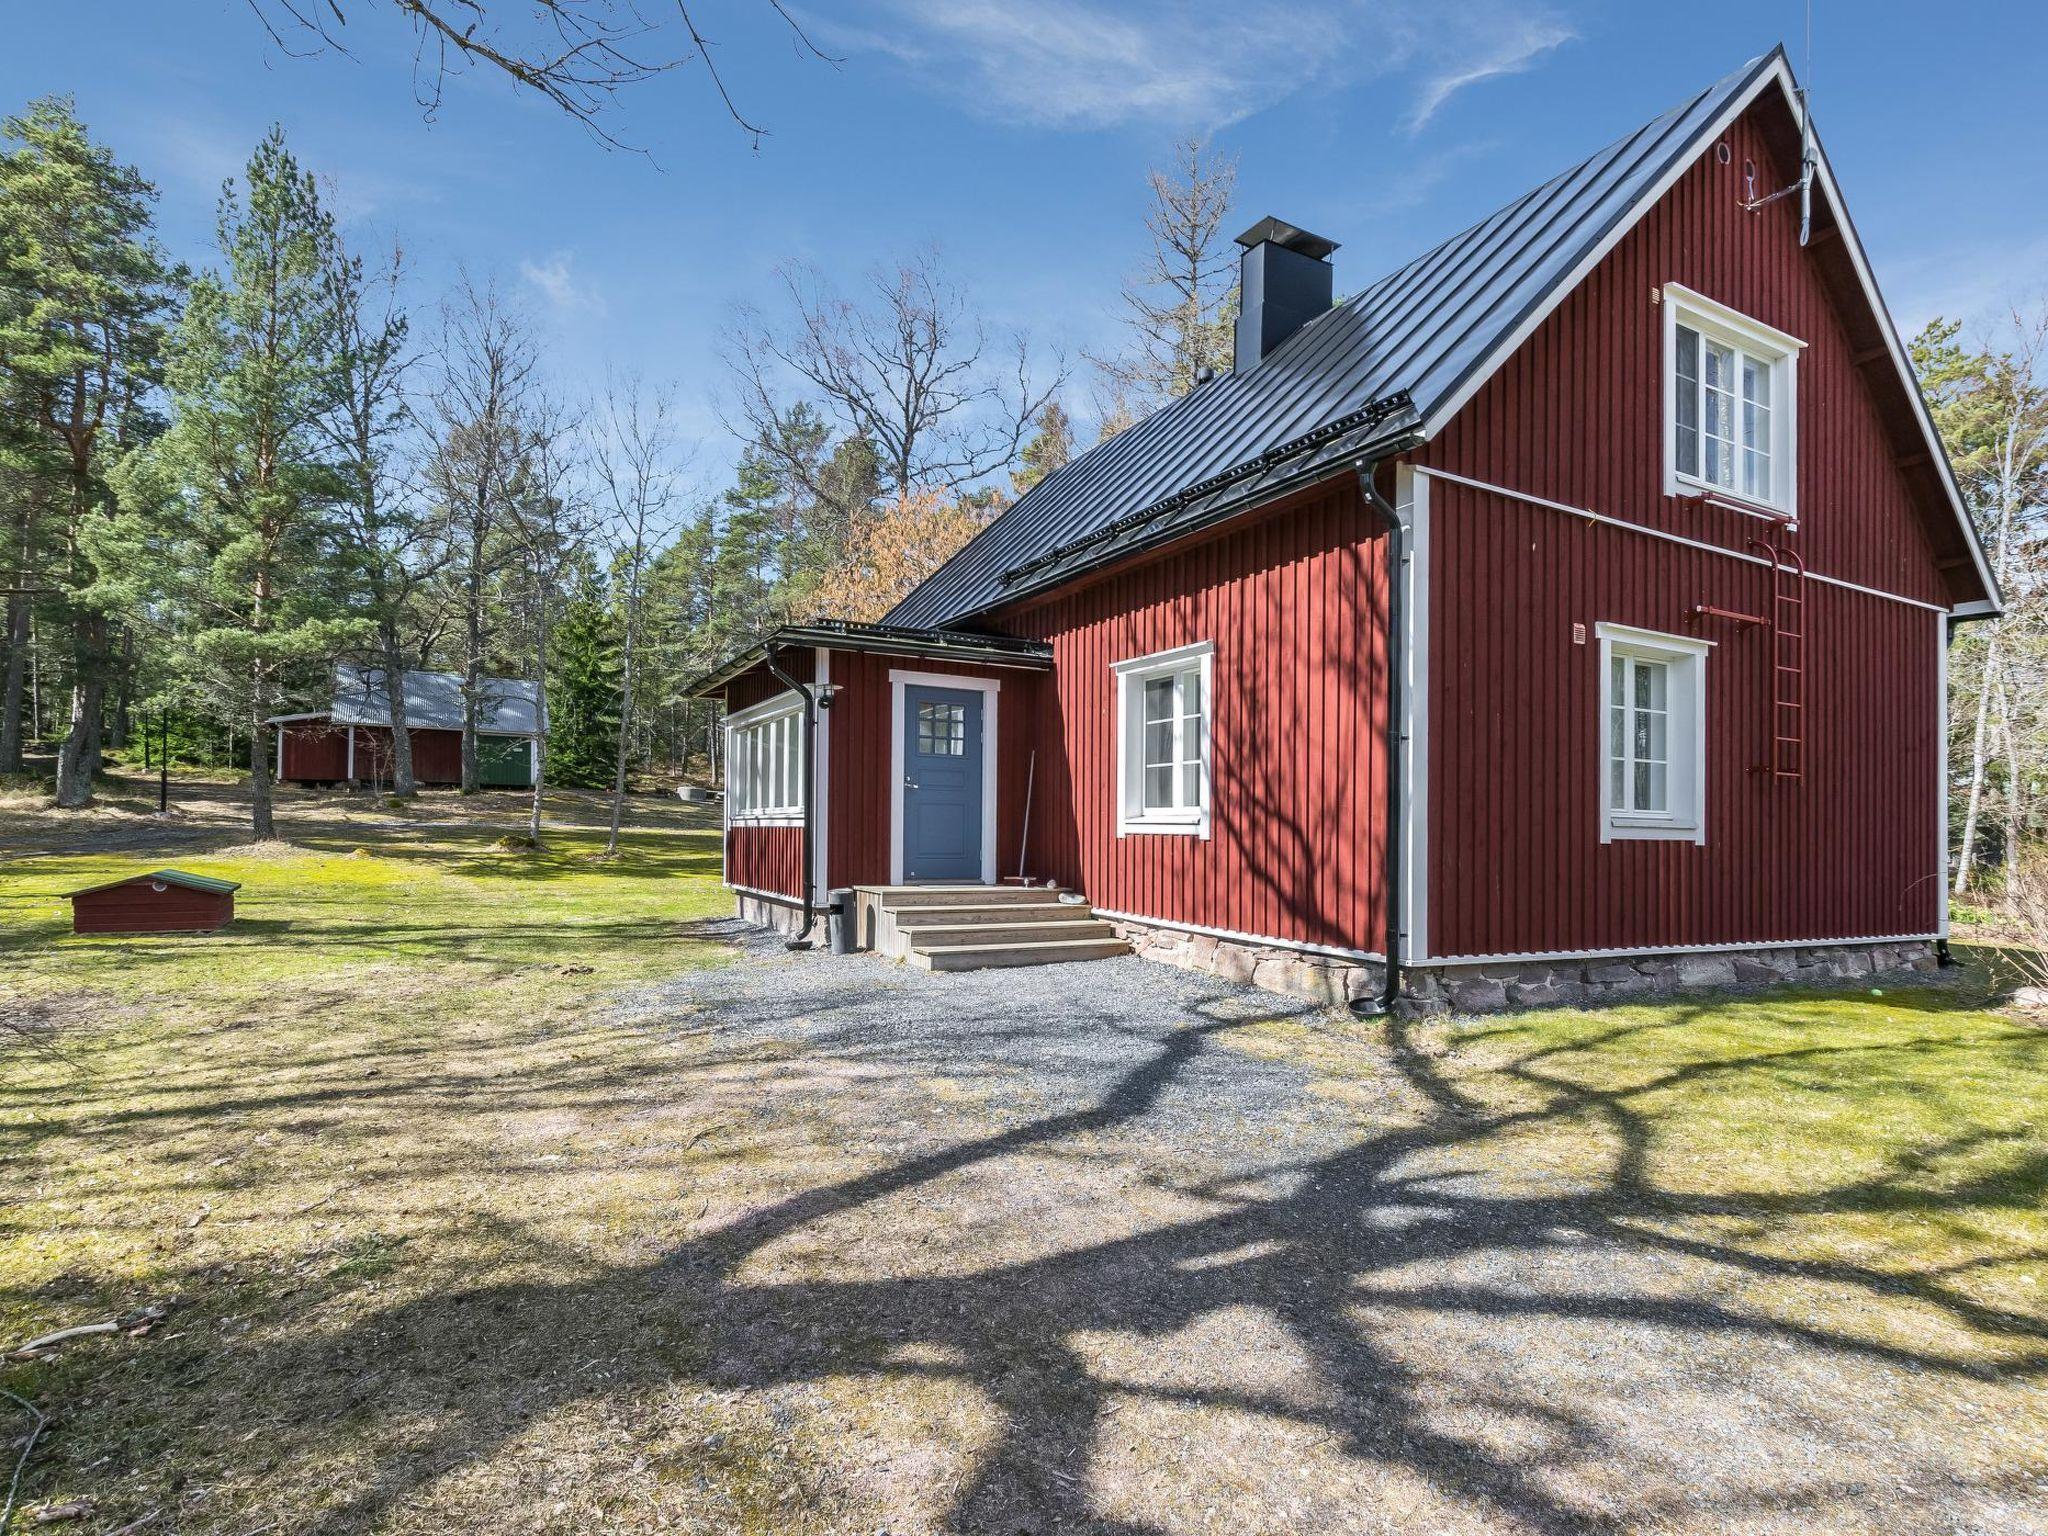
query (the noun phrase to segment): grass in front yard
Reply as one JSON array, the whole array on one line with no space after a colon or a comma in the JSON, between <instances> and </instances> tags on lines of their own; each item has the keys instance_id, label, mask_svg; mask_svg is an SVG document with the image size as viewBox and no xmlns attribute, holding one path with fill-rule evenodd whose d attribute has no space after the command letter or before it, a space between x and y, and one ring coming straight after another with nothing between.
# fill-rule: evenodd
<instances>
[{"instance_id":1,"label":"grass in front yard","mask_svg":"<svg viewBox=\"0 0 2048 1536\"><path fill-rule=\"evenodd\" d=\"M79 1340L0 1376L58 1420L27 1474L29 1501L94 1500L93 1531L156 1514L158 1530L850 1532L1089 1527L1111 1513L1146 1531L1333 1528L1369 1508L1410 1529L1729 1528L1696 1483L1714 1477L1797 1523L1816 1459L1836 1481L1829 1529L1999 1529L1990 1516L1892 1486L1903 1463L1954 1473L1937 1497L1997 1499L2048 1469L2037 1383L2048 1366L2048 1032L2000 1012L1982 969L1958 985L1743 997L1378 1028L1339 1018L1192 1027L1140 1045L1124 1096L1064 1127L989 1061L892 1054L872 1037L719 1028L720 995L635 1012L636 987L722 960L692 923L727 910L710 819L672 804L639 804L623 857L606 862L595 804L562 796L543 854L500 850L518 803L436 797L405 811L306 795L284 801L289 850L252 850L192 792L185 825L218 826L201 844L118 804L84 821L30 814L30 851L0 863L0 999L33 1029L0 1053L0 1344L160 1302L169 1314L147 1334ZM1246 1049L1298 1074L1328 1140L1310 1153L1275 1135L1268 1178L1211 1178L1200 1128L1150 1132L1151 1090L1197 1098L1204 1051ZM71 937L57 892L164 863L243 880L235 930L209 938ZM1698 1449L1714 1433L1752 1442L1734 1458Z\"/></svg>"},{"instance_id":2,"label":"grass in front yard","mask_svg":"<svg viewBox=\"0 0 2048 1536\"><path fill-rule=\"evenodd\" d=\"M1434 1024L1412 1036L1410 1060L1443 1099L1472 1120L1490 1160L1534 1188L1571 1190L1593 1215L1675 1252L1693 1252L1728 1264L1768 1306L1772 1291L1812 1323L1881 1344L2040 1370L2048 1361L2048 1029L1995 1010L1999 965L1993 951L1963 949L1972 970L1954 983L1738 997Z\"/></svg>"}]
</instances>

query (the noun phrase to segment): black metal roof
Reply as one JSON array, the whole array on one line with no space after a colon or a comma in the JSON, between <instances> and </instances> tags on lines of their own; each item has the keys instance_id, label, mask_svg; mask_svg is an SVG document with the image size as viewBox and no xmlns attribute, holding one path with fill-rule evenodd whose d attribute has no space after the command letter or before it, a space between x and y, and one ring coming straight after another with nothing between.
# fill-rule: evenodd
<instances>
[{"instance_id":1,"label":"black metal roof","mask_svg":"<svg viewBox=\"0 0 2048 1536\"><path fill-rule=\"evenodd\" d=\"M770 650L821 647L1045 670L1053 664L1050 645L1004 635L899 625L826 620L779 627L756 644L724 661L712 671L686 684L685 697L704 697L719 694L729 682L763 662Z\"/></svg>"},{"instance_id":2,"label":"black metal roof","mask_svg":"<svg viewBox=\"0 0 2048 1536\"><path fill-rule=\"evenodd\" d=\"M1217 512L1215 490L1236 479L1270 492L1319 465L1323 471L1433 426L1440 411L1484 375L1495 355L1678 165L1690 161L1702 139L1783 57L1778 50L1759 58L1308 323L1255 366L1202 385L1041 481L886 616L891 623L942 626L988 610L1156 538L1155 519L1183 528L1194 500Z\"/></svg>"}]
</instances>

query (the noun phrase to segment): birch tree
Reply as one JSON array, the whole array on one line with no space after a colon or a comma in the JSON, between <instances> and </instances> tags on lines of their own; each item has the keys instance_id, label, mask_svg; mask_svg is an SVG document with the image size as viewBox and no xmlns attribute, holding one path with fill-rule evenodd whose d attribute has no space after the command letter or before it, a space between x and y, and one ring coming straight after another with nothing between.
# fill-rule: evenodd
<instances>
[{"instance_id":1,"label":"birch tree","mask_svg":"<svg viewBox=\"0 0 2048 1536\"><path fill-rule=\"evenodd\" d=\"M373 274L362 258L336 241L328 255L323 287L335 324L337 404L327 421L328 436L346 485L339 502L345 545L375 630L374 649L390 705L393 794L409 798L417 793L404 678L419 657L405 641L422 593L447 558L446 544L404 467L403 442L413 422L406 386L409 326L398 300L403 264L397 249Z\"/></svg>"},{"instance_id":2,"label":"birch tree","mask_svg":"<svg viewBox=\"0 0 2048 1536\"><path fill-rule=\"evenodd\" d=\"M842 297L815 267L794 264L777 269L784 302L779 320L745 308L727 336L726 354L737 392L736 436L764 451L775 453L791 396L812 401L845 435L872 446L881 494L894 494L919 486L957 492L1013 465L1033 425L1066 377L1064 360L1035 367L1028 339L1020 333L1003 344L993 342L962 291L947 279L930 250L868 275L858 299Z\"/></svg>"},{"instance_id":3,"label":"birch tree","mask_svg":"<svg viewBox=\"0 0 2048 1536\"><path fill-rule=\"evenodd\" d=\"M539 353L527 321L489 285L480 288L465 279L444 312L440 386L436 398L436 436L430 477L443 510L448 568L454 576L460 629L463 717L461 748L461 790L473 794L479 786L477 734L482 707L491 591L512 557L507 539L512 485L519 471L525 420L538 384Z\"/></svg>"},{"instance_id":4,"label":"birch tree","mask_svg":"<svg viewBox=\"0 0 2048 1536\"><path fill-rule=\"evenodd\" d=\"M1994 764L2003 755L2007 857L2013 856L2023 835L2026 770L2004 712L2011 706L2007 680L2021 658L2023 640L2040 629L2044 517L2048 517L2048 390L2041 373L2048 356L2048 306L2031 317L2012 314L2001 340L1969 350L1957 343L1958 323L1935 321L1914 341L1914 358L1971 512L1988 549L1992 570L2006 600L2006 613L1957 645L1951 683L1971 722L1962 755L1962 811L1953 878L1954 894L1967 895L1980 863L1982 822Z\"/></svg>"},{"instance_id":5,"label":"birch tree","mask_svg":"<svg viewBox=\"0 0 2048 1536\"><path fill-rule=\"evenodd\" d=\"M634 715L636 652L650 565L678 527L683 466L670 396L648 391L637 381L614 381L608 389L601 409L594 458L595 480L612 550L612 577L621 619L621 677L618 737L606 853L616 854L622 819Z\"/></svg>"},{"instance_id":6,"label":"birch tree","mask_svg":"<svg viewBox=\"0 0 2048 1536\"><path fill-rule=\"evenodd\" d=\"M558 409L543 404L530 412L522 439L518 474L507 500L507 529L514 553L516 599L524 614L529 635L536 700L534 769L531 787L528 837L532 847L540 847L552 718L549 702L549 669L559 617L568 600L568 583L584 559L589 513L575 486L572 428Z\"/></svg>"}]
</instances>

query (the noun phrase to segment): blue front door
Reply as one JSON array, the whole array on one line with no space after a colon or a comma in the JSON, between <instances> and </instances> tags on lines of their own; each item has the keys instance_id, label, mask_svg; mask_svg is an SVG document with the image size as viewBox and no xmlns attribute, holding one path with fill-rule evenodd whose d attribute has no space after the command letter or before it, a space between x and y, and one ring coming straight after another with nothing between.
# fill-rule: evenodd
<instances>
[{"instance_id":1,"label":"blue front door","mask_svg":"<svg viewBox=\"0 0 2048 1536\"><path fill-rule=\"evenodd\" d=\"M983 695L977 691L906 684L903 729L903 876L906 881L980 881L983 877Z\"/></svg>"}]
</instances>

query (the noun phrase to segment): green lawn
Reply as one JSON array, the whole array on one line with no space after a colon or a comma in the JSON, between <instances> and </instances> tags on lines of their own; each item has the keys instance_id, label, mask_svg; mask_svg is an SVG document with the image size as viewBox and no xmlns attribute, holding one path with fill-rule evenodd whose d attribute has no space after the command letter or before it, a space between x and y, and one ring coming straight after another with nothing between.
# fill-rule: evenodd
<instances>
[{"instance_id":1,"label":"green lawn","mask_svg":"<svg viewBox=\"0 0 2048 1536\"><path fill-rule=\"evenodd\" d=\"M306 794L282 802L288 850L242 850L228 792L193 785L168 833L128 801L67 821L22 795L0 808L21 837L0 861L0 1010L22 1030L0 1044L0 1344L159 1302L169 1315L140 1337L83 1340L0 1370L0 1382L58 1420L25 1475L26 1503L91 1499L96 1533L156 1512L165 1530L929 1530L1000 1430L1004 1378L1032 1361L958 1362L940 1349L815 1370L815 1389L727 1391L734 1374L867 1345L861 1319L794 1315L806 1266L956 1275L970 1232L978 1265L1012 1239L989 1185L937 1183L711 1273L675 1264L757 1212L885 1170L915 1106L937 1106L947 1146L985 1135L973 1089L849 1053L808 1061L770 1040L733 1048L685 1010L649 1022L613 1005L640 984L723 960L693 924L728 911L712 820L671 802L637 802L622 856L606 861L596 800L559 797L545 853L499 848L521 802L434 796L409 813ZM1375 1027L1335 1018L1237 1027L1215 1042L1300 1064L1358 1147L1321 1164L1329 1188L1485 1184L1486 1211L1527 1210L1531 1275L1586 1234L1676 1269L1651 1272L1709 1331L1726 1321L1871 1377L1842 1380L1840 1411L1924 1381L1930 1422L1990 1478L2041 1476L2048 1447L2031 1387L2048 1364L2048 1031L1998 1009L1993 974L1980 964L1958 982ZM1068 1265L1153 1242L1165 1258L1134 1271L1164 1309L1215 1275L1174 1246L1215 1208L1080 1135L1056 1187L1019 1172L1014 1190L1079 1189ZM244 882L232 931L204 937L72 937L61 891L167 863ZM1300 1235L1286 1223L1292 1195L1272 1200L1269 1242L1322 1242L1302 1264L1357 1263L1365 1287L1378 1249L1343 1223ZM1341 1435L1294 1443L1232 1428L1241 1456L1320 1457L1311 1480L1363 1476ZM995 1258L958 1281L973 1308L1033 1315ZM1131 1489L1187 1477L1167 1441L1130 1437ZM1044 1213L1025 1201L1015 1242L1042 1242ZM1962 1381L1994 1426L1940 1398ZM735 1308L767 1295L783 1332ZM1379 1145L1401 1147L1400 1180L1380 1170Z\"/></svg>"}]
</instances>

